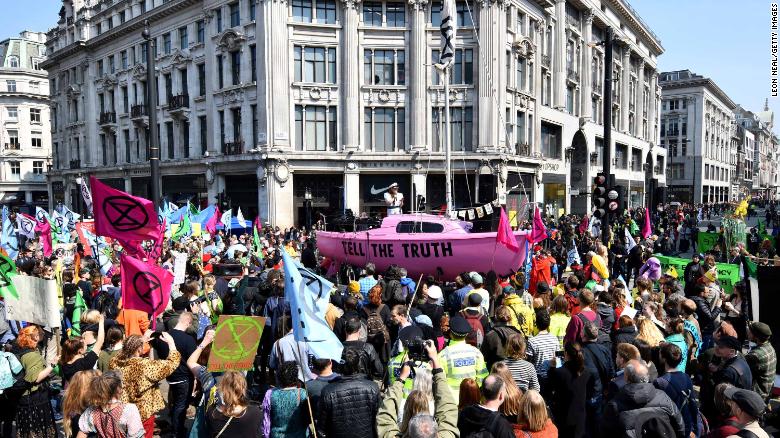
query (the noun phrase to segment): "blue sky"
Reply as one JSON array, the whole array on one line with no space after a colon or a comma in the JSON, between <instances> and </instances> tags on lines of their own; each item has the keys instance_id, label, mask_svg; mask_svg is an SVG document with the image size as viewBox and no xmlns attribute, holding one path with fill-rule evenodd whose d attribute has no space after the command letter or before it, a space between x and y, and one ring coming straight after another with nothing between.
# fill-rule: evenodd
<instances>
[{"instance_id":1,"label":"blue sky","mask_svg":"<svg viewBox=\"0 0 780 438\"><path fill-rule=\"evenodd\" d=\"M689 69L704 76L712 78L734 101L753 111L760 111L763 107L764 99L769 97L770 107L780 115L780 97L772 98L770 94L770 0L750 0L736 3L730 0L629 0L644 20L661 39L665 52L659 59L659 70ZM4 33L0 39L15 35L25 29L44 31L55 25L62 0L0 0L3 12L0 16L0 27Z\"/></svg>"}]
</instances>

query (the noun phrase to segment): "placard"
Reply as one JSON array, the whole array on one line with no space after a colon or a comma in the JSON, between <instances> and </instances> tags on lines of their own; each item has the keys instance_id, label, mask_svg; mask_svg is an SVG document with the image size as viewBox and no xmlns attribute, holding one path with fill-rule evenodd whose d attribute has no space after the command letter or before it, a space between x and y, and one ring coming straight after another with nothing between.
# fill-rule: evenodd
<instances>
[{"instance_id":1,"label":"placard","mask_svg":"<svg viewBox=\"0 0 780 438\"><path fill-rule=\"evenodd\" d=\"M252 369L259 345L266 318L262 317L235 315L221 315L217 325L207 368L209 372L221 372L229 370L247 370Z\"/></svg>"}]
</instances>

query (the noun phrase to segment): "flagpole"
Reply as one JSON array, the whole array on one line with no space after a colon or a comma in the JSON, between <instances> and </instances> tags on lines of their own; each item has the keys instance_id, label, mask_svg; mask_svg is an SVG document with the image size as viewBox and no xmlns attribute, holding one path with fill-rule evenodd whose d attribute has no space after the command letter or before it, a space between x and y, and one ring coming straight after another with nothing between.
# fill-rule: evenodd
<instances>
[{"instance_id":1,"label":"flagpole","mask_svg":"<svg viewBox=\"0 0 780 438\"><path fill-rule=\"evenodd\" d=\"M445 65L443 74L444 78L444 105L445 109L444 120L444 126L445 170L445 184L446 212L448 216L454 209L452 196L451 141L450 113L449 90L450 69L449 65Z\"/></svg>"}]
</instances>

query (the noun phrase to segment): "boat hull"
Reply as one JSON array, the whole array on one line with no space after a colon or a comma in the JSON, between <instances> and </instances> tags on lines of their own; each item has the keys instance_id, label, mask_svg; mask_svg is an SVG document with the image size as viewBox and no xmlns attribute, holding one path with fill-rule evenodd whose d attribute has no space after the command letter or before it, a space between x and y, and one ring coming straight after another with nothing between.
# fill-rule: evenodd
<instances>
[{"instance_id":1,"label":"boat hull","mask_svg":"<svg viewBox=\"0 0 780 438\"><path fill-rule=\"evenodd\" d=\"M409 276L430 275L446 280L451 280L461 273L473 271L482 272L494 271L501 276L517 270L525 261L526 232L514 232L521 251L515 252L496 242L496 233L428 233L381 235L374 235L369 232L317 232L317 246L321 254L341 263L345 263L355 266L363 266L369 262L376 264L378 272L382 272L394 264L406 269Z\"/></svg>"}]
</instances>

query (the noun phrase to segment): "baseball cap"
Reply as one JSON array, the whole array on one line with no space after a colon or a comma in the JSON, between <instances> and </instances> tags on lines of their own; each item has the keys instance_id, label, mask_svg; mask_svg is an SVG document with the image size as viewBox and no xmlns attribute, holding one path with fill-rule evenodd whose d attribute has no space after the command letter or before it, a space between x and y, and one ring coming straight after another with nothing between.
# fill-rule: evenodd
<instances>
[{"instance_id":1,"label":"baseball cap","mask_svg":"<svg viewBox=\"0 0 780 438\"><path fill-rule=\"evenodd\" d=\"M470 276L473 283L481 284L483 283L483 279L481 275L476 272L471 272Z\"/></svg>"},{"instance_id":2,"label":"baseball cap","mask_svg":"<svg viewBox=\"0 0 780 438\"><path fill-rule=\"evenodd\" d=\"M766 409L766 405L760 395L753 391L742 389L735 387L729 387L724 392L724 396L738 405L741 410L754 418L760 417Z\"/></svg>"},{"instance_id":3,"label":"baseball cap","mask_svg":"<svg viewBox=\"0 0 780 438\"><path fill-rule=\"evenodd\" d=\"M437 300L443 297L443 293L440 287L436 285L432 285L428 287L427 292L427 296L431 299Z\"/></svg>"},{"instance_id":4,"label":"baseball cap","mask_svg":"<svg viewBox=\"0 0 780 438\"><path fill-rule=\"evenodd\" d=\"M482 298L480 294L478 293L470 293L467 298L467 302L469 307L474 307L479 306L482 302Z\"/></svg>"},{"instance_id":5,"label":"baseball cap","mask_svg":"<svg viewBox=\"0 0 780 438\"><path fill-rule=\"evenodd\" d=\"M749 329L753 334L763 338L768 338L772 336L772 332L770 327L766 324L762 322L757 321L750 323Z\"/></svg>"}]
</instances>

